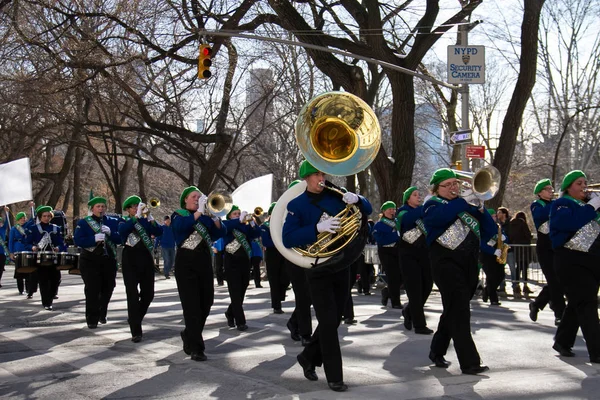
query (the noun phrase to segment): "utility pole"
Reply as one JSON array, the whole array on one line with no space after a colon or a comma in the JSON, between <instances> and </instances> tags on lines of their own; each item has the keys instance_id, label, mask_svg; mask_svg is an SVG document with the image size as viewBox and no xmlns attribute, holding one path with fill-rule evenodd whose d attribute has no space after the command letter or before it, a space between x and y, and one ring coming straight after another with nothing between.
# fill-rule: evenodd
<instances>
[{"instance_id":1,"label":"utility pole","mask_svg":"<svg viewBox=\"0 0 600 400\"><path fill-rule=\"evenodd\" d=\"M470 130L469 117L469 83L463 83L460 88L461 98L461 130ZM460 35L460 45L464 47L468 46L468 34L471 28L471 25L459 25ZM469 161L466 156L466 144L462 144L460 148L461 158L461 166L463 171L470 171Z\"/></svg>"}]
</instances>

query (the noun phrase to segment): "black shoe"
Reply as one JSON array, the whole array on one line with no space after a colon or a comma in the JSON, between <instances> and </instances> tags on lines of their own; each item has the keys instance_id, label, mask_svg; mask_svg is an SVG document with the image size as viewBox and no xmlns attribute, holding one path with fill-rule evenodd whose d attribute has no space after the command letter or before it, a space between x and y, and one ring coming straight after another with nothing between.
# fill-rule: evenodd
<instances>
[{"instance_id":1,"label":"black shoe","mask_svg":"<svg viewBox=\"0 0 600 400\"><path fill-rule=\"evenodd\" d=\"M165 275L165 279L171 279L169 275Z\"/></svg>"},{"instance_id":2,"label":"black shoe","mask_svg":"<svg viewBox=\"0 0 600 400\"><path fill-rule=\"evenodd\" d=\"M301 339L301 343L304 347L310 344L311 342L311 336L302 336Z\"/></svg>"},{"instance_id":3,"label":"black shoe","mask_svg":"<svg viewBox=\"0 0 600 400\"><path fill-rule=\"evenodd\" d=\"M501 304L501 302L495 301L493 302L491 302L490 305L495 306L500 306Z\"/></svg>"},{"instance_id":4,"label":"black shoe","mask_svg":"<svg viewBox=\"0 0 600 400\"><path fill-rule=\"evenodd\" d=\"M131 342L138 343L142 341L142 335L136 335L134 336L133 336L131 340L133 341Z\"/></svg>"},{"instance_id":5,"label":"black shoe","mask_svg":"<svg viewBox=\"0 0 600 400\"><path fill-rule=\"evenodd\" d=\"M364 292L364 295L367 296L371 296L371 293L369 292Z\"/></svg>"},{"instance_id":6,"label":"black shoe","mask_svg":"<svg viewBox=\"0 0 600 400\"><path fill-rule=\"evenodd\" d=\"M357 323L357 320L353 318L345 318L344 320L344 324L347 324L352 325Z\"/></svg>"},{"instance_id":7,"label":"black shoe","mask_svg":"<svg viewBox=\"0 0 600 400\"><path fill-rule=\"evenodd\" d=\"M395 309L402 309L404 308L402 304L398 304L396 305L392 305L392 308Z\"/></svg>"},{"instance_id":8,"label":"black shoe","mask_svg":"<svg viewBox=\"0 0 600 400\"><path fill-rule=\"evenodd\" d=\"M331 390L338 392L343 392L347 390L348 388L348 386L342 381L338 382L328 382L328 385Z\"/></svg>"},{"instance_id":9,"label":"black shoe","mask_svg":"<svg viewBox=\"0 0 600 400\"><path fill-rule=\"evenodd\" d=\"M92 324L88 323L87 325L89 329L95 329L97 328L97 324Z\"/></svg>"},{"instance_id":10,"label":"black shoe","mask_svg":"<svg viewBox=\"0 0 600 400\"><path fill-rule=\"evenodd\" d=\"M489 370L489 367L485 365L480 365L478 366L468 367L463 369L461 368L462 373L464 374L475 375L485 372Z\"/></svg>"},{"instance_id":11,"label":"black shoe","mask_svg":"<svg viewBox=\"0 0 600 400\"><path fill-rule=\"evenodd\" d=\"M191 355L191 360L196 361L206 361L207 359L207 357L202 350L197 352L193 352Z\"/></svg>"},{"instance_id":12,"label":"black shoe","mask_svg":"<svg viewBox=\"0 0 600 400\"><path fill-rule=\"evenodd\" d=\"M58 299L60 298L56 295L52 298L54 299Z\"/></svg>"},{"instance_id":13,"label":"black shoe","mask_svg":"<svg viewBox=\"0 0 600 400\"><path fill-rule=\"evenodd\" d=\"M187 342L184 331L180 331L180 335L183 342L183 350L186 355L191 355L191 351Z\"/></svg>"},{"instance_id":14,"label":"black shoe","mask_svg":"<svg viewBox=\"0 0 600 400\"><path fill-rule=\"evenodd\" d=\"M237 328L240 331L246 331L248 328L247 324L240 324L242 325L238 325Z\"/></svg>"},{"instance_id":15,"label":"black shoe","mask_svg":"<svg viewBox=\"0 0 600 400\"><path fill-rule=\"evenodd\" d=\"M381 293L382 297L381 300L381 304L386 307L389 299L389 289L386 287L382 289Z\"/></svg>"},{"instance_id":16,"label":"black shoe","mask_svg":"<svg viewBox=\"0 0 600 400\"><path fill-rule=\"evenodd\" d=\"M49 311L53 311L53 307L51 306L48 306L44 307L44 308Z\"/></svg>"},{"instance_id":17,"label":"black shoe","mask_svg":"<svg viewBox=\"0 0 600 400\"><path fill-rule=\"evenodd\" d=\"M274 309L274 314L284 314L284 311L281 309Z\"/></svg>"},{"instance_id":18,"label":"black shoe","mask_svg":"<svg viewBox=\"0 0 600 400\"><path fill-rule=\"evenodd\" d=\"M227 323L229 327L235 327L234 317L230 315L226 312L225 311L225 315L227 319Z\"/></svg>"},{"instance_id":19,"label":"black shoe","mask_svg":"<svg viewBox=\"0 0 600 400\"><path fill-rule=\"evenodd\" d=\"M24 293L25 292L21 291L20 290L19 295L23 295Z\"/></svg>"},{"instance_id":20,"label":"black shoe","mask_svg":"<svg viewBox=\"0 0 600 400\"><path fill-rule=\"evenodd\" d=\"M563 346L557 342L556 341L552 347L552 348L558 352L561 356L566 357L574 357L575 353L570 348Z\"/></svg>"},{"instance_id":21,"label":"black shoe","mask_svg":"<svg viewBox=\"0 0 600 400\"><path fill-rule=\"evenodd\" d=\"M529 304L529 308L530 312L529 311L529 316L532 321L536 322L538 317L539 309L535 304L534 302L530 302Z\"/></svg>"},{"instance_id":22,"label":"black shoe","mask_svg":"<svg viewBox=\"0 0 600 400\"><path fill-rule=\"evenodd\" d=\"M99 323L102 324L106 324L107 322L107 321L106 317L100 317L99 319Z\"/></svg>"},{"instance_id":23,"label":"black shoe","mask_svg":"<svg viewBox=\"0 0 600 400\"><path fill-rule=\"evenodd\" d=\"M258 288L262 288L264 287L260 284L256 284L255 287Z\"/></svg>"},{"instance_id":24,"label":"black shoe","mask_svg":"<svg viewBox=\"0 0 600 400\"><path fill-rule=\"evenodd\" d=\"M590 362L593 363L600 363L600 356L596 356L598 357L590 357Z\"/></svg>"},{"instance_id":25,"label":"black shoe","mask_svg":"<svg viewBox=\"0 0 600 400\"><path fill-rule=\"evenodd\" d=\"M488 302L489 297L487 288L484 288L482 292L482 301L484 302Z\"/></svg>"},{"instance_id":26,"label":"black shoe","mask_svg":"<svg viewBox=\"0 0 600 400\"><path fill-rule=\"evenodd\" d=\"M413 326L413 324L411 316L409 312L409 307L402 309L402 314L404 321L404 327L408 330L412 330Z\"/></svg>"},{"instance_id":27,"label":"black shoe","mask_svg":"<svg viewBox=\"0 0 600 400\"><path fill-rule=\"evenodd\" d=\"M421 334L428 335L434 333L432 332L434 331L427 327L418 327L420 328L415 327L415 333L417 334Z\"/></svg>"},{"instance_id":28,"label":"black shoe","mask_svg":"<svg viewBox=\"0 0 600 400\"><path fill-rule=\"evenodd\" d=\"M300 341L301 339L300 335L297 330L289 320L286 325L290 332L291 339L295 341Z\"/></svg>"},{"instance_id":29,"label":"black shoe","mask_svg":"<svg viewBox=\"0 0 600 400\"><path fill-rule=\"evenodd\" d=\"M445 360L444 356L439 355L435 355L432 351L429 354L429 359L434 363L436 367L441 368L448 368L451 364L451 362Z\"/></svg>"},{"instance_id":30,"label":"black shoe","mask_svg":"<svg viewBox=\"0 0 600 400\"><path fill-rule=\"evenodd\" d=\"M561 322L561 318L555 318L555 326L559 327L557 326L559 326Z\"/></svg>"},{"instance_id":31,"label":"black shoe","mask_svg":"<svg viewBox=\"0 0 600 400\"><path fill-rule=\"evenodd\" d=\"M27 295L27 299L32 299L32 295Z\"/></svg>"},{"instance_id":32,"label":"black shoe","mask_svg":"<svg viewBox=\"0 0 600 400\"><path fill-rule=\"evenodd\" d=\"M311 381L317 381L318 377L315 371L315 367L304 357L302 353L301 353L297 355L297 360L303 369L304 374L305 378Z\"/></svg>"}]
</instances>

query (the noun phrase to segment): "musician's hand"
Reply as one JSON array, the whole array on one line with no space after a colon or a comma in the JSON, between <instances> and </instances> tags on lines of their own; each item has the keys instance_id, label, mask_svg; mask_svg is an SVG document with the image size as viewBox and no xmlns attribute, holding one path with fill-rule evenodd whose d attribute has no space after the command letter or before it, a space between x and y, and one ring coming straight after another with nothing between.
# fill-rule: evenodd
<instances>
[{"instance_id":1,"label":"musician's hand","mask_svg":"<svg viewBox=\"0 0 600 400\"><path fill-rule=\"evenodd\" d=\"M335 233L336 231L340 226L340 219L335 217L331 217L331 218L325 220L317 224L317 231L320 233L324 232Z\"/></svg>"},{"instance_id":2,"label":"musician's hand","mask_svg":"<svg viewBox=\"0 0 600 400\"><path fill-rule=\"evenodd\" d=\"M149 222L154 221L154 217L150 214L148 214L147 219Z\"/></svg>"},{"instance_id":3,"label":"musician's hand","mask_svg":"<svg viewBox=\"0 0 600 400\"><path fill-rule=\"evenodd\" d=\"M102 225L101 230L101 232L105 234L110 236L111 232L110 228L108 226L104 225Z\"/></svg>"},{"instance_id":4,"label":"musician's hand","mask_svg":"<svg viewBox=\"0 0 600 400\"><path fill-rule=\"evenodd\" d=\"M504 243L507 239L507 238L503 233L502 235L502 240Z\"/></svg>"},{"instance_id":5,"label":"musician's hand","mask_svg":"<svg viewBox=\"0 0 600 400\"><path fill-rule=\"evenodd\" d=\"M500 249L496 249L494 253L494 255L498 258L502 255L502 251Z\"/></svg>"},{"instance_id":6,"label":"musician's hand","mask_svg":"<svg viewBox=\"0 0 600 400\"><path fill-rule=\"evenodd\" d=\"M593 197L586 203L592 206L596 211L600 206L600 197Z\"/></svg>"},{"instance_id":7,"label":"musician's hand","mask_svg":"<svg viewBox=\"0 0 600 400\"><path fill-rule=\"evenodd\" d=\"M10 259L14 261L15 260L15 256L14 253L10 253L9 255Z\"/></svg>"},{"instance_id":8,"label":"musician's hand","mask_svg":"<svg viewBox=\"0 0 600 400\"><path fill-rule=\"evenodd\" d=\"M4 206L4 210L7 212L11 211L9 210L11 209L7 206Z\"/></svg>"},{"instance_id":9,"label":"musician's hand","mask_svg":"<svg viewBox=\"0 0 600 400\"><path fill-rule=\"evenodd\" d=\"M242 223L244 223L247 215L248 215L247 211L242 211L240 214L239 221Z\"/></svg>"},{"instance_id":10,"label":"musician's hand","mask_svg":"<svg viewBox=\"0 0 600 400\"><path fill-rule=\"evenodd\" d=\"M139 203L138 206L135 216L138 219L142 217L142 215L143 211L146 206L145 203Z\"/></svg>"},{"instance_id":11,"label":"musician's hand","mask_svg":"<svg viewBox=\"0 0 600 400\"><path fill-rule=\"evenodd\" d=\"M101 242L105 241L105 234L103 233L99 233L95 234L95 241L97 242Z\"/></svg>"},{"instance_id":12,"label":"musician's hand","mask_svg":"<svg viewBox=\"0 0 600 400\"><path fill-rule=\"evenodd\" d=\"M34 207L35 205L36 204L32 201L31 200L28 204L29 207Z\"/></svg>"},{"instance_id":13,"label":"musician's hand","mask_svg":"<svg viewBox=\"0 0 600 400\"><path fill-rule=\"evenodd\" d=\"M208 197L204 194L203 194L199 197L198 202L198 210L196 210L202 214L204 214L205 213L207 201Z\"/></svg>"},{"instance_id":14,"label":"musician's hand","mask_svg":"<svg viewBox=\"0 0 600 400\"><path fill-rule=\"evenodd\" d=\"M34 252L38 250L38 247L36 246L32 246L32 251L34 251Z\"/></svg>"},{"instance_id":15,"label":"musician's hand","mask_svg":"<svg viewBox=\"0 0 600 400\"><path fill-rule=\"evenodd\" d=\"M350 204L354 204L358 202L359 201L359 197L355 193L349 192L345 192L342 198L342 199L345 203Z\"/></svg>"}]
</instances>

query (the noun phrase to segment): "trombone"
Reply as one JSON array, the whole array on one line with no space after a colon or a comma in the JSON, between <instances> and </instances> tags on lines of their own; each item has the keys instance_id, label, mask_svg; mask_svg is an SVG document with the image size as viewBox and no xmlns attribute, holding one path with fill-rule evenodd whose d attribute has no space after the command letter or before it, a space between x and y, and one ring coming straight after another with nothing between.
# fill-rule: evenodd
<instances>
[{"instance_id":1,"label":"trombone","mask_svg":"<svg viewBox=\"0 0 600 400\"><path fill-rule=\"evenodd\" d=\"M228 194L219 192L215 190L209 194L207 198L206 209L206 214L221 218L227 215L231 209L233 205L233 201L232 197Z\"/></svg>"},{"instance_id":2,"label":"trombone","mask_svg":"<svg viewBox=\"0 0 600 400\"><path fill-rule=\"evenodd\" d=\"M143 217L147 218L150 213L151 209L154 209L160 207L161 202L158 198L154 197L153 197L149 199L147 204L145 204L142 210L142 213Z\"/></svg>"},{"instance_id":3,"label":"trombone","mask_svg":"<svg viewBox=\"0 0 600 400\"><path fill-rule=\"evenodd\" d=\"M499 171L494 166L488 165L474 172L469 172L458 170L453 170L458 178L461 182L461 189L460 196L466 200L469 203L478 207L482 205L484 201L490 200L496 195L500 188L501 176Z\"/></svg>"}]
</instances>

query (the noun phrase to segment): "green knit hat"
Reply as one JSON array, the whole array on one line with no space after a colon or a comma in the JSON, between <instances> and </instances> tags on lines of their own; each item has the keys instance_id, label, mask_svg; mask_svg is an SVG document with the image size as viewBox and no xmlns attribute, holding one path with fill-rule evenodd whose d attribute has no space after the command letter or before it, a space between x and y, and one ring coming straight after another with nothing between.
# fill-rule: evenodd
<instances>
[{"instance_id":1,"label":"green knit hat","mask_svg":"<svg viewBox=\"0 0 600 400\"><path fill-rule=\"evenodd\" d=\"M200 192L200 191L197 187L193 186L188 186L190 187L186 187L182 192L180 196L180 207L183 209L185 209L185 200L188 195L193 192L196 191Z\"/></svg>"},{"instance_id":2,"label":"green knit hat","mask_svg":"<svg viewBox=\"0 0 600 400\"><path fill-rule=\"evenodd\" d=\"M35 214L38 215L45 212L52 212L53 210L53 208L51 206L41 205L37 207L35 211Z\"/></svg>"},{"instance_id":3,"label":"green knit hat","mask_svg":"<svg viewBox=\"0 0 600 400\"><path fill-rule=\"evenodd\" d=\"M268 214L271 215L274 208L276 204L276 202L272 202L268 210Z\"/></svg>"},{"instance_id":4,"label":"green knit hat","mask_svg":"<svg viewBox=\"0 0 600 400\"><path fill-rule=\"evenodd\" d=\"M491 216L492 214L492 216L496 214L496 211L492 208L488 208L487 211Z\"/></svg>"},{"instance_id":5,"label":"green knit hat","mask_svg":"<svg viewBox=\"0 0 600 400\"><path fill-rule=\"evenodd\" d=\"M382 212L388 209L392 208L396 209L396 204L392 201L387 201L383 203L380 209L381 213Z\"/></svg>"},{"instance_id":6,"label":"green knit hat","mask_svg":"<svg viewBox=\"0 0 600 400\"><path fill-rule=\"evenodd\" d=\"M574 170L566 174L562 182L560 190L562 191L566 191L569 186L576 180L581 177L587 179L587 178L584 172L580 170Z\"/></svg>"},{"instance_id":7,"label":"green knit hat","mask_svg":"<svg viewBox=\"0 0 600 400\"><path fill-rule=\"evenodd\" d=\"M419 189L415 186L412 186L410 187L404 191L403 196L403 204L405 204L408 200L414 191L418 190Z\"/></svg>"},{"instance_id":8,"label":"green knit hat","mask_svg":"<svg viewBox=\"0 0 600 400\"><path fill-rule=\"evenodd\" d=\"M17 221L21 219L22 218L26 217L26 213L24 212L21 212L17 213L15 217L15 221Z\"/></svg>"},{"instance_id":9,"label":"green knit hat","mask_svg":"<svg viewBox=\"0 0 600 400\"><path fill-rule=\"evenodd\" d=\"M95 205L96 204L106 204L107 200L103 197L98 196L90 199L87 204L89 208Z\"/></svg>"},{"instance_id":10,"label":"green knit hat","mask_svg":"<svg viewBox=\"0 0 600 400\"><path fill-rule=\"evenodd\" d=\"M439 183L445 180L453 178L457 178L457 177L454 171L448 168L443 168L435 171L431 178L430 182L429 183L430 185L434 185Z\"/></svg>"},{"instance_id":11,"label":"green knit hat","mask_svg":"<svg viewBox=\"0 0 600 400\"><path fill-rule=\"evenodd\" d=\"M233 211L240 210L238 206L237 205L233 205L230 211L227 213L226 218L227 219L229 220L230 219L230 215Z\"/></svg>"},{"instance_id":12,"label":"green knit hat","mask_svg":"<svg viewBox=\"0 0 600 400\"><path fill-rule=\"evenodd\" d=\"M301 180L297 179L293 181L288 185L288 189L289 189L295 185L301 182Z\"/></svg>"},{"instance_id":13,"label":"green knit hat","mask_svg":"<svg viewBox=\"0 0 600 400\"><path fill-rule=\"evenodd\" d=\"M133 196L129 196L124 202L122 206L122 207L124 210L132 206L134 206L139 204L142 202L140 197L136 195L131 195Z\"/></svg>"},{"instance_id":14,"label":"green knit hat","mask_svg":"<svg viewBox=\"0 0 600 400\"><path fill-rule=\"evenodd\" d=\"M537 195L539 193L547 186L552 186L552 183L550 179L542 179L537 182L534 188L534 192L533 193Z\"/></svg>"},{"instance_id":15,"label":"green knit hat","mask_svg":"<svg viewBox=\"0 0 600 400\"><path fill-rule=\"evenodd\" d=\"M319 172L319 171L306 160L304 160L301 164L300 168L299 173L300 178L304 178L314 173Z\"/></svg>"}]
</instances>

